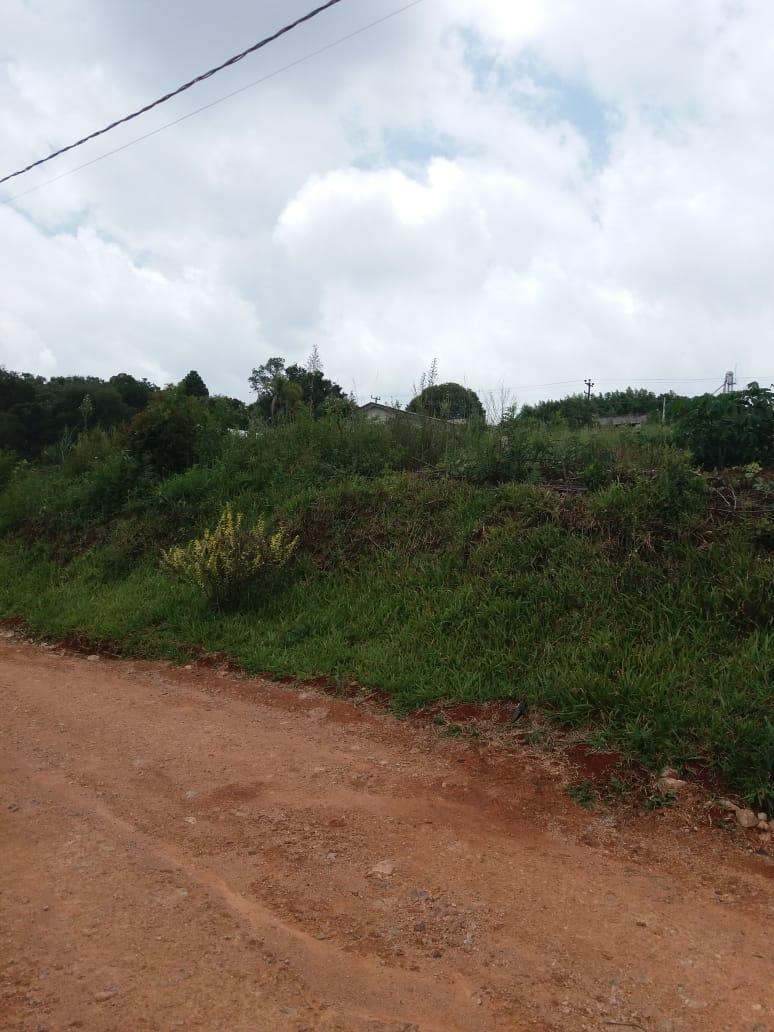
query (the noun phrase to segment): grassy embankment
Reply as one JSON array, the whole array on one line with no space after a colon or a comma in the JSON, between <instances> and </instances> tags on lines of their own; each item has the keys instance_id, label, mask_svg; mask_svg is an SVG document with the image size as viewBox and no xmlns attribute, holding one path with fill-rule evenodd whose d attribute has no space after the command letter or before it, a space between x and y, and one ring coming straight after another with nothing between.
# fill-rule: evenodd
<instances>
[{"instance_id":1,"label":"grassy embankment","mask_svg":"<svg viewBox=\"0 0 774 1032\"><path fill-rule=\"evenodd\" d=\"M574 434L528 430L449 432L440 428L303 422L243 438L224 435L203 441L197 466L160 480L122 449L120 439L84 438L61 465L40 469L3 467L6 484L0 498L0 616L22 616L41 636L63 636L76 632L132 655L186 659L191 646L228 653L247 670L310 677L323 674L386 689L401 710L439 699L470 701L525 698L563 725L584 729L592 745L616 748L647 764L699 765L760 806L774 803L774 652L770 497L738 494L735 515L662 434ZM285 585L266 591L257 586L243 612L213 612L195 592L169 580L159 569L159 551L215 523L225 501L249 515L266 513L301 536L298 560ZM585 494L555 491L559 484L587 487Z\"/></svg>"}]
</instances>

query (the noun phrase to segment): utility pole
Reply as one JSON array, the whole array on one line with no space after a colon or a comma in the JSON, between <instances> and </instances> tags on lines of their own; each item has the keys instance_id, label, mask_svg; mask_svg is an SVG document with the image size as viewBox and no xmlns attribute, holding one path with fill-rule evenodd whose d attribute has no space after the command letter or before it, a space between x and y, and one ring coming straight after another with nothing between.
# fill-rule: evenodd
<instances>
[{"instance_id":1,"label":"utility pole","mask_svg":"<svg viewBox=\"0 0 774 1032\"><path fill-rule=\"evenodd\" d=\"M587 389L586 393L586 397L588 401L590 401L592 390L595 385L590 379L586 379L584 382Z\"/></svg>"}]
</instances>

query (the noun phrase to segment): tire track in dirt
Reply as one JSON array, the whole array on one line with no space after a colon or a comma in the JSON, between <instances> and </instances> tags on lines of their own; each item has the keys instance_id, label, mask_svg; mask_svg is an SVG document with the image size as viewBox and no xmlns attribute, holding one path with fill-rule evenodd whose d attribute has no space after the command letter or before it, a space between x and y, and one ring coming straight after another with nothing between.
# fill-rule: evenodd
<instances>
[{"instance_id":1,"label":"tire track in dirt","mask_svg":"<svg viewBox=\"0 0 774 1032\"><path fill-rule=\"evenodd\" d=\"M636 821L587 814L570 804L542 761L482 746L476 750L317 693L155 663L92 662L11 642L0 646L0 671L3 864L0 868L0 1027L12 1029L324 1029L405 1032L409 1030L603 1030L628 1022L652 1032L774 1032L770 945L774 902L769 866L746 857L726 835L692 827L679 812Z\"/></svg>"}]
</instances>

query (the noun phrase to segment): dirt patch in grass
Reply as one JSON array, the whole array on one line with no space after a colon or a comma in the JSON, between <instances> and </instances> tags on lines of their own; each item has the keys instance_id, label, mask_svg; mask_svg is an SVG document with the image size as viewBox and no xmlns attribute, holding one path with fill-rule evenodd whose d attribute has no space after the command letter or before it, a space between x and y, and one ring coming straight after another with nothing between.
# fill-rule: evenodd
<instances>
[{"instance_id":1,"label":"dirt patch in grass","mask_svg":"<svg viewBox=\"0 0 774 1032\"><path fill-rule=\"evenodd\" d=\"M631 779L635 771L634 765L621 754L616 752L596 752L586 745L580 743L570 747L565 751L565 755L571 764L576 767L584 780L591 781L596 787L608 787L612 779L616 778L622 781ZM637 773L644 775L645 769L640 767Z\"/></svg>"}]
</instances>

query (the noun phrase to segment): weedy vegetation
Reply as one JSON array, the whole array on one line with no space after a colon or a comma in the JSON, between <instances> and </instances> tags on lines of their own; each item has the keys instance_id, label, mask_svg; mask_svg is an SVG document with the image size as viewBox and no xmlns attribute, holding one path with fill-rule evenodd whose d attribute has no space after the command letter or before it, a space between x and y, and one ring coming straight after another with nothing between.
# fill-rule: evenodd
<instances>
[{"instance_id":1,"label":"weedy vegetation","mask_svg":"<svg viewBox=\"0 0 774 1032\"><path fill-rule=\"evenodd\" d=\"M523 699L560 725L584 730L597 746L616 749L654 769L666 764L699 768L761 808L774 804L774 592L774 489L766 463L745 453L746 469L701 473L696 454L681 448L670 428L601 432L506 418L499 427L397 419L383 427L334 409L315 418L292 405L292 415L236 434L212 422L204 400L161 393L127 431L84 427L67 447L31 461L0 453L0 616L23 617L34 631L52 638L76 633L125 654L188 660L194 650L226 652L248 672L352 680L390 692L396 710L404 712L442 699L458 702Z\"/></svg>"},{"instance_id":2,"label":"weedy vegetation","mask_svg":"<svg viewBox=\"0 0 774 1032\"><path fill-rule=\"evenodd\" d=\"M234 608L240 605L248 588L259 582L264 590L270 590L276 582L276 574L287 568L296 549L298 538L289 539L285 530L281 528L271 535L267 530L265 519L259 518L250 529L244 525L244 514L235 514L230 504L226 504L214 530L206 529L201 537L192 539L186 546L175 546L163 552L161 558L162 568L183 583L199 589L210 603L219 608Z\"/></svg>"}]
</instances>

